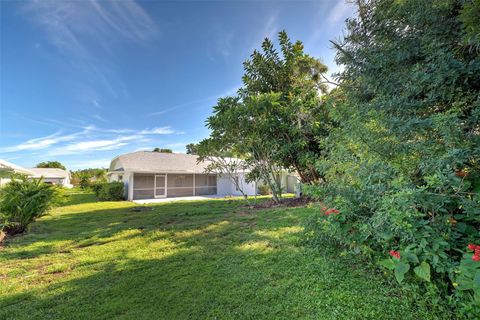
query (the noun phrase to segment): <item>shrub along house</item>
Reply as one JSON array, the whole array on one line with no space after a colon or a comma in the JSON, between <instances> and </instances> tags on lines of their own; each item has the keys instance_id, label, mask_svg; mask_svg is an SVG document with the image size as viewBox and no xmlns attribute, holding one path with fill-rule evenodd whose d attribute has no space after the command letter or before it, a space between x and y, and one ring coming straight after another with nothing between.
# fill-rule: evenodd
<instances>
[{"instance_id":1,"label":"shrub along house","mask_svg":"<svg viewBox=\"0 0 480 320\"><path fill-rule=\"evenodd\" d=\"M108 176L109 181L120 181L124 183L126 192L126 198L130 200L151 199L169 197L202 196L215 195L241 195L240 191L236 189L235 183L229 178L216 173L206 173L208 161L198 163L198 156L176 153L165 153L145 151L139 151L118 156L111 161ZM239 184L247 195L257 195L257 183L246 183L245 177L247 172L240 172L237 177ZM281 179L285 181L286 191L293 192L294 185L288 186L288 181L292 184L292 179L286 174Z\"/></svg>"}]
</instances>

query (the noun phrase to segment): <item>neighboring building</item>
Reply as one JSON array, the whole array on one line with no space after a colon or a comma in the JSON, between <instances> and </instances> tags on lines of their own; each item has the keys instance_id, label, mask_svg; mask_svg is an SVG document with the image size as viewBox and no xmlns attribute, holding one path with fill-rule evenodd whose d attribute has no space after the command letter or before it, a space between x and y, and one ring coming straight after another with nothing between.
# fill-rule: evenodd
<instances>
[{"instance_id":1,"label":"neighboring building","mask_svg":"<svg viewBox=\"0 0 480 320\"><path fill-rule=\"evenodd\" d=\"M2 159L0 159L0 187L4 185L9 182L10 182L12 173L13 174L23 174L29 176L31 176L35 174L31 171L27 169L14 164Z\"/></svg>"},{"instance_id":2,"label":"neighboring building","mask_svg":"<svg viewBox=\"0 0 480 320\"><path fill-rule=\"evenodd\" d=\"M71 189L72 186L70 182L70 173L66 170L61 169L57 168L29 168L29 170L35 174L29 178L33 178L37 179L42 177L44 183L54 184L66 187Z\"/></svg>"},{"instance_id":3,"label":"neighboring building","mask_svg":"<svg viewBox=\"0 0 480 320\"><path fill-rule=\"evenodd\" d=\"M208 165L207 161L198 163L198 156L178 153L164 153L145 151L139 151L118 156L111 161L108 176L108 181L122 181L125 185L127 200L152 199L166 197L174 197L208 195L241 195L240 191L236 189L235 185L231 179L215 173L205 173ZM246 171L238 174L237 178L244 192L249 195L257 194L257 183L246 183ZM292 181L286 173L282 178L286 191L293 192L294 186L288 187L287 181Z\"/></svg>"}]
</instances>

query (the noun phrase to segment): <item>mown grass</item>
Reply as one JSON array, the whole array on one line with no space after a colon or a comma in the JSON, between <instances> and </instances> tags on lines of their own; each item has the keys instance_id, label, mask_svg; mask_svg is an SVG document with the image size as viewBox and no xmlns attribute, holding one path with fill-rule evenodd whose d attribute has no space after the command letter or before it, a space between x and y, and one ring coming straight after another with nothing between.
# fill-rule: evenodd
<instances>
[{"instance_id":1,"label":"mown grass","mask_svg":"<svg viewBox=\"0 0 480 320\"><path fill-rule=\"evenodd\" d=\"M318 214L317 208L248 209L241 200L216 200L196 202L180 202L152 205L153 211L134 212L130 209L136 205L126 202L96 202L91 194L74 193L67 204L36 222L28 234L9 239L0 253L0 319L315 319L425 319L429 316L413 306L409 297L363 265L351 264L355 259L340 258L337 254L302 246L302 223L313 214Z\"/></svg>"}]
</instances>

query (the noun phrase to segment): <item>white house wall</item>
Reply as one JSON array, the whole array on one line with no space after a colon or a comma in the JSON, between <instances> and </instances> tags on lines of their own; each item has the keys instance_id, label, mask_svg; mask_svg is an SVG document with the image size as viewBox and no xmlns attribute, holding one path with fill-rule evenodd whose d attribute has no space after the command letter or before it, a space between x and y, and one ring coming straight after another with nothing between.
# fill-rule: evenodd
<instances>
[{"instance_id":1,"label":"white house wall","mask_svg":"<svg viewBox=\"0 0 480 320\"><path fill-rule=\"evenodd\" d=\"M217 193L220 195L228 195L232 194L232 183L228 177L224 176L218 176L217 179Z\"/></svg>"},{"instance_id":2,"label":"white house wall","mask_svg":"<svg viewBox=\"0 0 480 320\"><path fill-rule=\"evenodd\" d=\"M243 194L240 191L236 189L235 183L233 182L229 176L219 176L217 179L217 194L225 196L230 195L239 196ZM246 175L240 172L239 177L239 184L246 195L252 196L256 194L256 183L246 183Z\"/></svg>"}]
</instances>

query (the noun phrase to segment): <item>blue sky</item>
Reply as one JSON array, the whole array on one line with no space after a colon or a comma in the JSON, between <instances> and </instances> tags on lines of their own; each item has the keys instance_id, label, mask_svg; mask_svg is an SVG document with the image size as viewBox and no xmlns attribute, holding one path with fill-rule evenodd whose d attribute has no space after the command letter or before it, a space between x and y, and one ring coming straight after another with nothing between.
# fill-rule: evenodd
<instances>
[{"instance_id":1,"label":"blue sky","mask_svg":"<svg viewBox=\"0 0 480 320\"><path fill-rule=\"evenodd\" d=\"M324 61L333 73L337 69L329 40L340 37L344 29L344 20L353 14L353 8L342 0L306 1L169 1L47 1L1 1L0 94L0 158L27 167L33 166L41 161L58 160L73 170L89 167L107 167L111 159L118 154L157 147L166 147L182 153L187 143L197 142L209 135L204 123L218 97L234 93L241 84L242 64L265 37L275 37L278 31L285 29L292 39L304 42L306 52Z\"/></svg>"}]
</instances>

